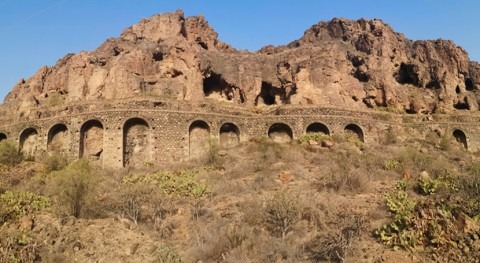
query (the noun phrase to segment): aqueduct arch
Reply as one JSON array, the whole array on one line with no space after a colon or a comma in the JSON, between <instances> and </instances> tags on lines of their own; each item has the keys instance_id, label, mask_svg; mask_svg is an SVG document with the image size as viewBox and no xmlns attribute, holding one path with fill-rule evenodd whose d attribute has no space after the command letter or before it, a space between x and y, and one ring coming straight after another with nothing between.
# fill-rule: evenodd
<instances>
[{"instance_id":1,"label":"aqueduct arch","mask_svg":"<svg viewBox=\"0 0 480 263\"><path fill-rule=\"evenodd\" d=\"M39 143L39 138L40 140L37 130L34 128L27 128L21 132L19 139L19 148L21 153L26 157L35 157L39 148L40 144Z\"/></svg>"},{"instance_id":2,"label":"aqueduct arch","mask_svg":"<svg viewBox=\"0 0 480 263\"><path fill-rule=\"evenodd\" d=\"M103 145L104 137L104 126L99 120L93 119L87 121L81 126L80 135L80 158L86 158L94 162L101 164L102 162L102 155L104 147Z\"/></svg>"},{"instance_id":3,"label":"aqueduct arch","mask_svg":"<svg viewBox=\"0 0 480 263\"><path fill-rule=\"evenodd\" d=\"M207 154L210 148L210 127L205 121L201 120L193 121L189 127L189 158L198 158Z\"/></svg>"},{"instance_id":4,"label":"aqueduct arch","mask_svg":"<svg viewBox=\"0 0 480 263\"><path fill-rule=\"evenodd\" d=\"M364 134L362 129L359 125L352 123L347 125L346 124L344 131L348 133L356 135L361 142L364 142Z\"/></svg>"},{"instance_id":5,"label":"aqueduct arch","mask_svg":"<svg viewBox=\"0 0 480 263\"><path fill-rule=\"evenodd\" d=\"M323 133L326 135L330 135L330 131L326 125L322 123L316 122L312 123L306 128L306 133Z\"/></svg>"},{"instance_id":6,"label":"aqueduct arch","mask_svg":"<svg viewBox=\"0 0 480 263\"><path fill-rule=\"evenodd\" d=\"M150 144L150 136L149 132L150 130L149 125L144 119L138 118L133 118L126 121L123 127L123 166L126 167L127 166L140 167L146 162L151 161Z\"/></svg>"},{"instance_id":7,"label":"aqueduct arch","mask_svg":"<svg viewBox=\"0 0 480 263\"><path fill-rule=\"evenodd\" d=\"M239 144L240 138L240 132L238 128L235 124L231 123L224 123L221 127L219 132L220 138L220 143L221 147L226 148L230 148L235 146Z\"/></svg>"},{"instance_id":8,"label":"aqueduct arch","mask_svg":"<svg viewBox=\"0 0 480 263\"><path fill-rule=\"evenodd\" d=\"M268 131L268 134L269 138L275 142L280 143L285 143L290 142L293 138L293 132L289 125L282 123L276 123L272 125L271 125Z\"/></svg>"},{"instance_id":9,"label":"aqueduct arch","mask_svg":"<svg viewBox=\"0 0 480 263\"><path fill-rule=\"evenodd\" d=\"M47 137L47 148L49 152L55 152L64 154L68 151L68 147L69 143L67 137L68 132L68 128L63 124L55 124L57 125L52 126L49 131Z\"/></svg>"},{"instance_id":10,"label":"aqueduct arch","mask_svg":"<svg viewBox=\"0 0 480 263\"><path fill-rule=\"evenodd\" d=\"M468 149L468 140L466 135L463 131L459 129L455 129L452 133L452 135L456 140L458 142L462 144L465 149Z\"/></svg>"}]
</instances>

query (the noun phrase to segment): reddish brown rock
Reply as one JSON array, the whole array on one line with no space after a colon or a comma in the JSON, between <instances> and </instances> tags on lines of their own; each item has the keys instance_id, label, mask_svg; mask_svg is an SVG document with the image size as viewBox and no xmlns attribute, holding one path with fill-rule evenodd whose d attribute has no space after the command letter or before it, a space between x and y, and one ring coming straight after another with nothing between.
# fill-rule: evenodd
<instances>
[{"instance_id":1,"label":"reddish brown rock","mask_svg":"<svg viewBox=\"0 0 480 263\"><path fill-rule=\"evenodd\" d=\"M308 29L301 38L287 45L278 47L268 46L256 52L238 51L217 39L217 34L208 24L203 16L185 18L181 10L173 13L156 15L124 30L120 37L109 39L94 51L67 55L51 67L43 67L33 76L26 80L21 80L6 97L4 107L23 116L34 115L37 107L89 101L150 97L172 100L217 100L250 107L254 106L291 104L300 105L312 105L358 109L388 107L410 113L450 112L463 110L478 111L478 99L476 94L480 81L480 67L478 63L470 61L466 51L447 40L410 41L380 20L359 19L355 21L337 18L327 22L321 22Z\"/></svg>"}]
</instances>

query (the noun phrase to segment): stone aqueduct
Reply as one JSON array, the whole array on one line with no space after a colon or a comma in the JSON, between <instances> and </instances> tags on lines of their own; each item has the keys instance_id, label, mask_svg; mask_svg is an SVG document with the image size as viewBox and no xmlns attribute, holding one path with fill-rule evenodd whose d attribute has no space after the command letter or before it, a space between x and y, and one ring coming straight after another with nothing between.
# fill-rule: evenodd
<instances>
[{"instance_id":1,"label":"stone aqueduct","mask_svg":"<svg viewBox=\"0 0 480 263\"><path fill-rule=\"evenodd\" d=\"M476 151L480 148L480 117L469 115L404 115L375 111L355 111L316 107L271 107L261 113L252 110L207 104L194 105L145 99L97 104L77 104L55 109L39 109L25 117L20 116L16 117L6 116L0 118L0 140L11 139L17 142L22 153L28 156L37 157L55 152L66 155L70 158L87 158L103 167L118 168L134 166L138 167L148 163L155 164L196 158L206 153L212 140L217 140L222 147L232 147L241 142L266 135L276 142L289 141L309 132L323 132L330 135L347 131L353 132L366 144L378 142L384 133L390 129L401 129L411 137L424 138L429 132L438 131L452 135L469 150Z\"/></svg>"}]
</instances>

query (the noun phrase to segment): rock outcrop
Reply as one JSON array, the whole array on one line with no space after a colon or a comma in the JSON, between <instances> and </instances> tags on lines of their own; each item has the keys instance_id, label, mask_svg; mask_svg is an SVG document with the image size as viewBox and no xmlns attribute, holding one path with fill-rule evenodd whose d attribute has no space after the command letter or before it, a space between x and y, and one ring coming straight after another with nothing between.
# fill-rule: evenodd
<instances>
[{"instance_id":1,"label":"rock outcrop","mask_svg":"<svg viewBox=\"0 0 480 263\"><path fill-rule=\"evenodd\" d=\"M26 80L21 80L6 97L3 107L23 116L34 114L34 108L81 102L151 97L166 100L192 100L222 101L249 107L268 105L313 105L354 109L364 109L368 108L410 113L449 113L459 110L479 111L480 64L469 60L466 51L447 40L410 41L380 20L361 20L334 19L329 22L320 22L307 30L302 38L284 46L267 46L256 52L239 51L220 41L203 16L185 18L181 10L173 13L156 15L125 30L120 37L109 39L94 51L67 55L51 67L43 67L33 76Z\"/></svg>"}]
</instances>

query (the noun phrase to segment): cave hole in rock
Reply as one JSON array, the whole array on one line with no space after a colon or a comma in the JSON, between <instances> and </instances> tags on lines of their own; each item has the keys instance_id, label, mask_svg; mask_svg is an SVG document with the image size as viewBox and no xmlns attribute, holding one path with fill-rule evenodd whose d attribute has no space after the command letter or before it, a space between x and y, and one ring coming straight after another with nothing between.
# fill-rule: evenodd
<instances>
[{"instance_id":1,"label":"cave hole in rock","mask_svg":"<svg viewBox=\"0 0 480 263\"><path fill-rule=\"evenodd\" d=\"M454 103L454 108L460 110L470 110L470 106L469 105L465 100L465 99L461 101L460 101L455 104Z\"/></svg>"},{"instance_id":2,"label":"cave hole in rock","mask_svg":"<svg viewBox=\"0 0 480 263\"><path fill-rule=\"evenodd\" d=\"M461 130L457 129L455 129L452 134L452 135L458 143L462 144L462 146L466 149L468 149L468 145L467 138L466 134Z\"/></svg>"},{"instance_id":3,"label":"cave hole in rock","mask_svg":"<svg viewBox=\"0 0 480 263\"><path fill-rule=\"evenodd\" d=\"M357 69L354 74L353 76L358 80L361 82L368 82L370 79L367 73L360 71L357 67Z\"/></svg>"},{"instance_id":4,"label":"cave hole in rock","mask_svg":"<svg viewBox=\"0 0 480 263\"><path fill-rule=\"evenodd\" d=\"M365 64L365 62L364 58L357 56L354 55L350 53L347 54L347 59L351 61L352 65L357 68L358 67L364 64Z\"/></svg>"},{"instance_id":5,"label":"cave hole in rock","mask_svg":"<svg viewBox=\"0 0 480 263\"><path fill-rule=\"evenodd\" d=\"M418 86L419 80L418 74L416 71L416 66L411 64L409 64L401 63L399 70L395 77L397 82L400 84L410 84Z\"/></svg>"},{"instance_id":6,"label":"cave hole in rock","mask_svg":"<svg viewBox=\"0 0 480 263\"><path fill-rule=\"evenodd\" d=\"M330 132L327 126L324 124L317 122L316 122L309 125L306 130L306 133L322 133L326 135L330 135Z\"/></svg>"},{"instance_id":7,"label":"cave hole in rock","mask_svg":"<svg viewBox=\"0 0 480 263\"><path fill-rule=\"evenodd\" d=\"M152 58L155 61L162 61L164 57L164 54L163 53L159 51L155 51L154 53L153 51Z\"/></svg>"},{"instance_id":8,"label":"cave hole in rock","mask_svg":"<svg viewBox=\"0 0 480 263\"><path fill-rule=\"evenodd\" d=\"M149 125L144 119L140 118L131 118L124 123L123 130L123 167L141 167L147 162L151 162L149 147L150 147L149 132Z\"/></svg>"},{"instance_id":9,"label":"cave hole in rock","mask_svg":"<svg viewBox=\"0 0 480 263\"><path fill-rule=\"evenodd\" d=\"M292 130L289 125L282 123L276 123L272 125L271 125L268 131L268 137L273 141L277 143L286 143L290 142L293 138L293 134Z\"/></svg>"},{"instance_id":10,"label":"cave hole in rock","mask_svg":"<svg viewBox=\"0 0 480 263\"><path fill-rule=\"evenodd\" d=\"M222 148L231 148L239 144L240 138L240 133L239 129L235 124L231 123L226 123L221 126L219 133L220 133L220 144Z\"/></svg>"},{"instance_id":11,"label":"cave hole in rock","mask_svg":"<svg viewBox=\"0 0 480 263\"><path fill-rule=\"evenodd\" d=\"M356 124L348 124L347 126L346 124L344 131L348 134L346 135L351 135L355 136L362 142L364 142L364 134L362 128Z\"/></svg>"},{"instance_id":12,"label":"cave hole in rock","mask_svg":"<svg viewBox=\"0 0 480 263\"><path fill-rule=\"evenodd\" d=\"M460 94L461 92L461 90L459 86L457 85L455 89L456 94Z\"/></svg>"},{"instance_id":13,"label":"cave hole in rock","mask_svg":"<svg viewBox=\"0 0 480 263\"><path fill-rule=\"evenodd\" d=\"M210 149L210 127L205 121L201 120L195 120L189 127L189 156L194 159L197 158L206 157Z\"/></svg>"},{"instance_id":14,"label":"cave hole in rock","mask_svg":"<svg viewBox=\"0 0 480 263\"><path fill-rule=\"evenodd\" d=\"M203 81L203 91L205 96L214 98L219 99L225 99L231 101L235 99L235 92L237 88L226 81L222 78L221 74L214 73L210 73L210 76L206 77ZM244 97L240 91L238 100L239 104L244 102Z\"/></svg>"},{"instance_id":15,"label":"cave hole in rock","mask_svg":"<svg viewBox=\"0 0 480 263\"><path fill-rule=\"evenodd\" d=\"M431 80L428 84L427 82L426 88L436 90L441 88L441 83L437 80Z\"/></svg>"},{"instance_id":16,"label":"cave hole in rock","mask_svg":"<svg viewBox=\"0 0 480 263\"><path fill-rule=\"evenodd\" d=\"M57 124L50 128L50 129L48 133L47 140L47 148L49 152L54 152L62 154L66 154L69 143L67 139L68 128L63 124Z\"/></svg>"},{"instance_id":17,"label":"cave hole in rock","mask_svg":"<svg viewBox=\"0 0 480 263\"><path fill-rule=\"evenodd\" d=\"M465 86L467 91L472 91L474 90L474 86L473 82L470 78L466 78L465 81Z\"/></svg>"},{"instance_id":18,"label":"cave hole in rock","mask_svg":"<svg viewBox=\"0 0 480 263\"><path fill-rule=\"evenodd\" d=\"M37 130L33 128L26 128L20 135L19 141L19 145L20 153L22 153L24 157L35 157L38 150L39 150L40 146L39 138Z\"/></svg>"},{"instance_id":19,"label":"cave hole in rock","mask_svg":"<svg viewBox=\"0 0 480 263\"><path fill-rule=\"evenodd\" d=\"M5 133L0 133L0 142L7 139L7 137Z\"/></svg>"},{"instance_id":20,"label":"cave hole in rock","mask_svg":"<svg viewBox=\"0 0 480 263\"><path fill-rule=\"evenodd\" d=\"M102 159L103 147L104 141L104 127L102 123L98 120L93 119L87 121L81 126L80 133L80 158L85 158L95 163L100 163L101 165Z\"/></svg>"},{"instance_id":21,"label":"cave hole in rock","mask_svg":"<svg viewBox=\"0 0 480 263\"><path fill-rule=\"evenodd\" d=\"M196 41L203 49L208 50L208 45L199 37L197 37Z\"/></svg>"},{"instance_id":22,"label":"cave hole in rock","mask_svg":"<svg viewBox=\"0 0 480 263\"><path fill-rule=\"evenodd\" d=\"M258 95L256 99L255 104L258 105L260 100L266 105L272 105L276 104L275 92L274 89L276 89L273 85L267 82L263 81L261 86L261 90L259 95Z\"/></svg>"}]
</instances>

